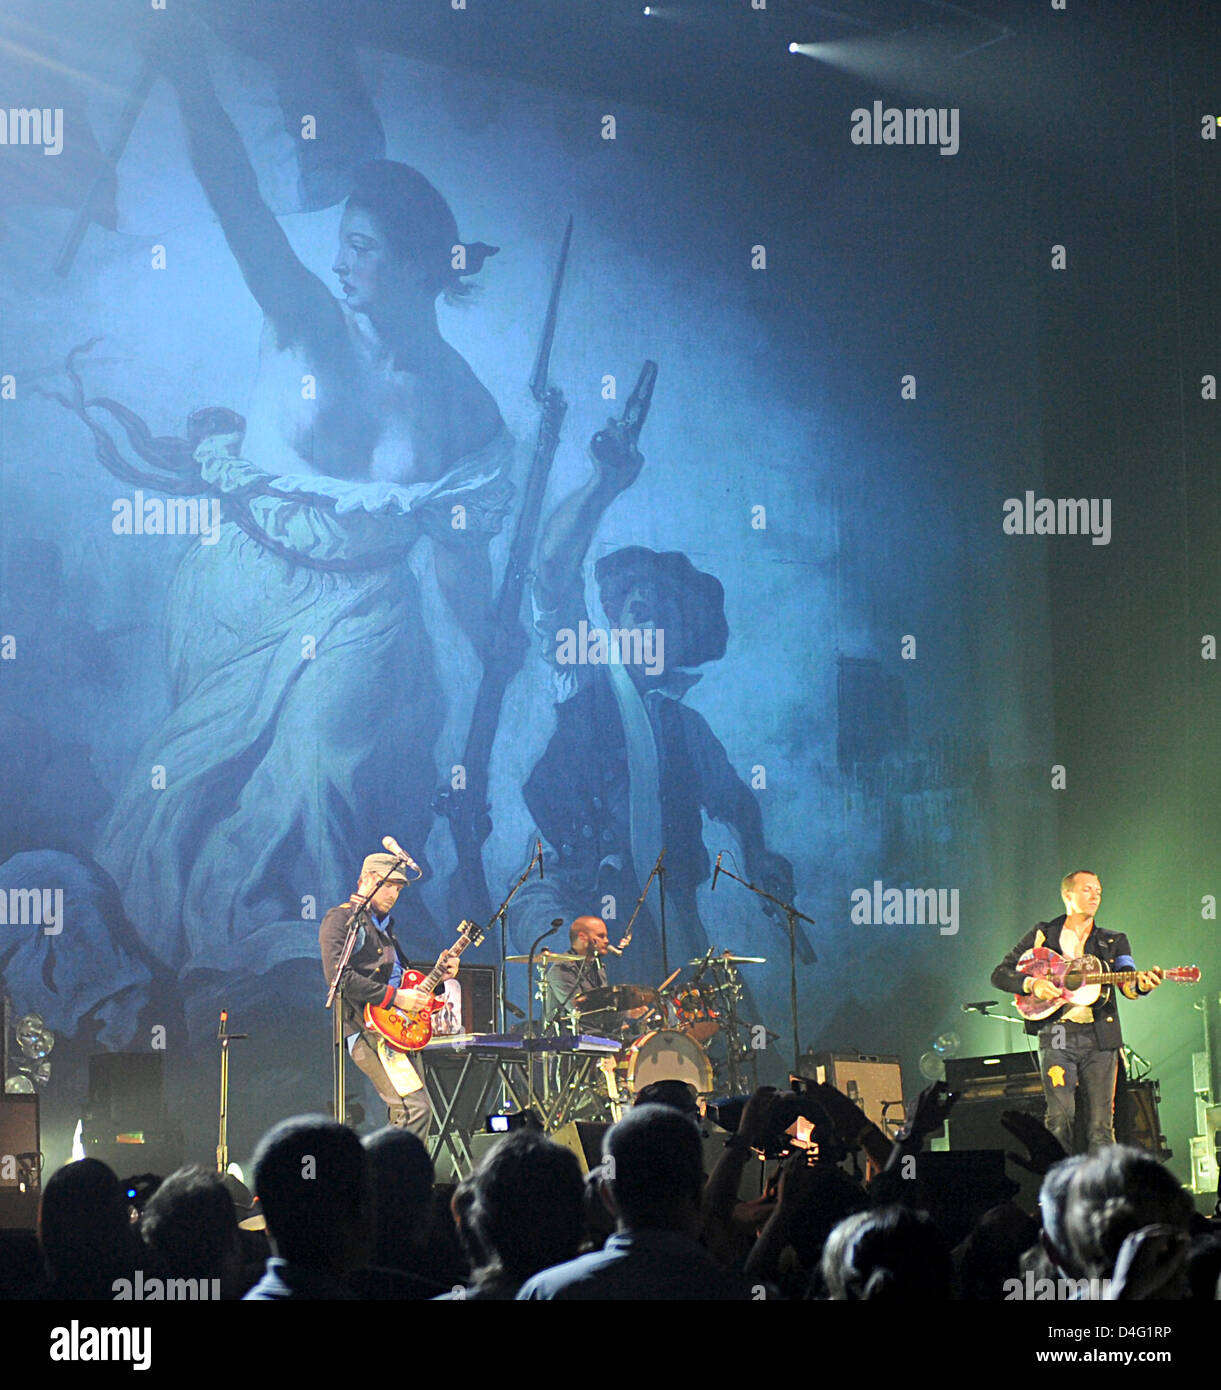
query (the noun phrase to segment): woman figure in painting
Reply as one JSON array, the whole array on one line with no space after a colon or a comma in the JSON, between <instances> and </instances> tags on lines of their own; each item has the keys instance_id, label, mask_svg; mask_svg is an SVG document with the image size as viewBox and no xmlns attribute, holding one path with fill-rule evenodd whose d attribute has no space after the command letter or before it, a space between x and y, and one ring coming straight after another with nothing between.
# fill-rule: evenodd
<instances>
[{"instance_id":1,"label":"woman figure in painting","mask_svg":"<svg viewBox=\"0 0 1221 1390\"><path fill-rule=\"evenodd\" d=\"M353 862L390 832L422 856L436 779L434 747L446 705L409 558L421 536L429 536L438 589L478 655L486 651L492 602L488 544L509 509L512 444L494 399L438 328L435 300L469 294L465 281L496 248L460 244L454 216L437 190L413 168L381 159L361 166L343 212L334 264L341 299L300 262L260 194L247 153L212 88L197 47L164 45L154 59L177 90L193 166L249 287L265 314L258 371L246 422L224 411L210 416L230 424L194 442L193 461L230 519L184 555L166 605L171 712L143 749L98 853L122 887L129 914L156 953L179 969L257 975L286 960L317 956L316 920L349 880Z\"/></svg>"}]
</instances>

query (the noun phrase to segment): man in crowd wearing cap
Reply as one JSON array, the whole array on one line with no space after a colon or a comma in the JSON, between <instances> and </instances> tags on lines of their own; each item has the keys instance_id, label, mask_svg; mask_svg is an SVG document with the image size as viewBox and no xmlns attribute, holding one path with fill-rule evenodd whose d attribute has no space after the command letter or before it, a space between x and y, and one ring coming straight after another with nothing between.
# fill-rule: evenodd
<instances>
[{"instance_id":1,"label":"man in crowd wearing cap","mask_svg":"<svg viewBox=\"0 0 1221 1390\"><path fill-rule=\"evenodd\" d=\"M426 1143L432 1109L420 1075L407 1057L388 1048L378 1036L363 1027L363 1013L366 1003L381 1008L396 1007L415 1012L425 1007L432 998L418 990L399 988L406 962L393 931L393 920L389 915L407 879L397 858L382 852L365 857L355 894L348 902L329 909L318 929L323 970L329 984L343 950L351 907L390 872L362 914L354 948L341 982L344 1035L353 1061L369 1077L388 1110L388 1123L409 1129ZM457 975L458 960L447 951L441 957L446 979Z\"/></svg>"}]
</instances>

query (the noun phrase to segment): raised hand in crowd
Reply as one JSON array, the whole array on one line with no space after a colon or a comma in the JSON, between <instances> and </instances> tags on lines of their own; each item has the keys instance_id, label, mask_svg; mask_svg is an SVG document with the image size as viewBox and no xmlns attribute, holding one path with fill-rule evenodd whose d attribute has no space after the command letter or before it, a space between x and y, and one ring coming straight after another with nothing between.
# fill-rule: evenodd
<instances>
[{"instance_id":1,"label":"raised hand in crowd","mask_svg":"<svg viewBox=\"0 0 1221 1390\"><path fill-rule=\"evenodd\" d=\"M1000 1123L1027 1151L1026 1157L1008 1151L1006 1157L1020 1167L1034 1174L1045 1176L1052 1166L1066 1157L1065 1150L1045 1126L1034 1116L1022 1111L1009 1110L1002 1113Z\"/></svg>"}]
</instances>

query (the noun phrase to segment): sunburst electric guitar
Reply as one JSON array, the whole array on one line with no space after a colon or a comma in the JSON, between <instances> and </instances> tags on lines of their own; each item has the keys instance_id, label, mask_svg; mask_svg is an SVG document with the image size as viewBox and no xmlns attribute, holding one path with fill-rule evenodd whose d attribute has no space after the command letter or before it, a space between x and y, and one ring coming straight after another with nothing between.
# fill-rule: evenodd
<instances>
[{"instance_id":1,"label":"sunburst electric guitar","mask_svg":"<svg viewBox=\"0 0 1221 1390\"><path fill-rule=\"evenodd\" d=\"M1090 1006L1099 999L1103 985L1121 985L1135 980L1139 972L1135 969L1114 971L1107 970L1098 958L1091 956L1068 960L1046 946L1040 946L1028 951L1017 961L1016 969L1024 975L1046 980L1060 990L1059 998L1052 1000L1041 999L1032 994L1015 995L1016 1006L1024 1017L1036 1021L1047 1017L1066 1005ZM1161 972L1163 979L1183 983L1197 983L1201 976L1200 968L1192 966L1167 969Z\"/></svg>"},{"instance_id":2,"label":"sunburst electric guitar","mask_svg":"<svg viewBox=\"0 0 1221 1390\"><path fill-rule=\"evenodd\" d=\"M385 1040L390 1048L405 1053L419 1050L429 1042L432 1036L434 1014L444 1007L445 999L432 999L428 1006L417 1012L409 1012L392 1005L385 1009L366 1004L364 1011L365 1026ZM417 989L431 995L444 976L443 965L439 962L427 976L420 971L404 970L399 989ZM481 944L484 936L483 928L465 919L460 925L460 934L448 953L451 958L458 956L469 946Z\"/></svg>"}]
</instances>

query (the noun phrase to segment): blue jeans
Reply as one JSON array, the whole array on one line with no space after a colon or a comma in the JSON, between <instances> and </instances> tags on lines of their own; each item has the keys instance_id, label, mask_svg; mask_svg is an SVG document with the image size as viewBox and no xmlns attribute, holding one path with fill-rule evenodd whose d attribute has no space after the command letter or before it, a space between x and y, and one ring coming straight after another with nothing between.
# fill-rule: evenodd
<instances>
[{"instance_id":1,"label":"blue jeans","mask_svg":"<svg viewBox=\"0 0 1221 1390\"><path fill-rule=\"evenodd\" d=\"M1090 1148L1115 1144L1113 1116L1119 1052L1115 1049L1099 1050L1093 1025L1065 1023L1050 1025L1039 1034L1040 1067L1047 1109L1045 1124L1069 1155L1076 1150L1074 1135L1078 1095L1082 1102L1087 1130L1087 1143ZM1062 1029L1064 1047L1052 1047L1053 1038Z\"/></svg>"}]
</instances>

